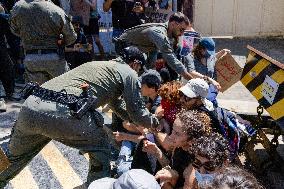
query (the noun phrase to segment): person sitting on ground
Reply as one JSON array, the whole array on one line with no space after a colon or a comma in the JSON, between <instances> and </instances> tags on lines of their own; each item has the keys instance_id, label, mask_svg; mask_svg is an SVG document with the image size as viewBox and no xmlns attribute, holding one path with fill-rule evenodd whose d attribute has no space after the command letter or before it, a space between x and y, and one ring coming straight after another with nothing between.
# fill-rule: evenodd
<instances>
[{"instance_id":1,"label":"person sitting on ground","mask_svg":"<svg viewBox=\"0 0 284 189\"><path fill-rule=\"evenodd\" d=\"M93 181L89 186L88 189L159 189L161 188L157 181L156 181L154 176L145 171L141 169L133 169L128 171L123 174L117 179L107 177Z\"/></svg>"},{"instance_id":2,"label":"person sitting on ground","mask_svg":"<svg viewBox=\"0 0 284 189\"><path fill-rule=\"evenodd\" d=\"M229 155L228 146L226 139L218 133L213 132L208 136L203 136L195 140L189 148L189 152L194 154L195 158L192 164L189 165L184 173L185 179L184 188L188 187L189 188L196 188L200 185L212 182L214 178L216 173L220 172L223 168L227 166L228 162Z\"/></svg>"},{"instance_id":3,"label":"person sitting on ground","mask_svg":"<svg viewBox=\"0 0 284 189\"><path fill-rule=\"evenodd\" d=\"M185 181L183 174L185 170L193 160L194 156L188 152L188 149L192 144L194 140L199 138L202 136L208 136L211 132L211 119L206 113L199 110L187 110L183 109L177 114L176 119L173 126L173 130L171 134L167 139L172 144L173 150L170 160L165 157L167 157L162 150L152 144L147 143L147 145L143 147L146 152L155 154L163 167L170 164L171 169L162 170L157 172L156 177L160 179L164 182L168 182L169 180L165 179L167 174L172 174L173 177L178 175L178 179L175 180L174 178L170 179L171 186L172 185L178 188L178 187L182 187Z\"/></svg>"},{"instance_id":4,"label":"person sitting on ground","mask_svg":"<svg viewBox=\"0 0 284 189\"><path fill-rule=\"evenodd\" d=\"M203 39L202 37L196 47L191 51L193 52L184 57L183 61L185 66L186 67L188 72L195 71L203 75L213 79L216 80L217 78L217 73L215 69L215 66L216 62L219 58L227 53L230 53L230 50L226 49L221 50L217 53L215 53L215 43L213 39L208 37L204 37ZM212 85L210 85L209 92L207 98L214 103L215 106L217 106L217 102L216 98L218 93L218 90Z\"/></svg>"},{"instance_id":5,"label":"person sitting on ground","mask_svg":"<svg viewBox=\"0 0 284 189\"><path fill-rule=\"evenodd\" d=\"M91 52L92 46L92 45L87 42L87 40L86 36L85 36L81 26L82 24L82 18L79 16L75 16L73 17L72 18L72 22L74 29L77 34L77 38L75 42L72 44L66 47L65 48L65 56L67 61L70 65L71 70L72 69L92 60Z\"/></svg>"},{"instance_id":6,"label":"person sitting on ground","mask_svg":"<svg viewBox=\"0 0 284 189\"><path fill-rule=\"evenodd\" d=\"M129 132L118 132L118 131L113 133L117 141L121 141L121 148L118 159L117 158L116 164L117 168L117 172L119 176L123 173L127 171L131 168L133 150L135 149L137 143L139 143L141 139L145 138L143 128L138 129L136 125L126 120L123 123L123 127ZM150 113L154 114L157 108L160 104L161 98L158 94L158 90L161 84L161 78L158 72L154 70L149 70L141 75L140 79L141 83L141 92L142 96L150 98L146 106L149 109Z\"/></svg>"},{"instance_id":7,"label":"person sitting on ground","mask_svg":"<svg viewBox=\"0 0 284 189\"><path fill-rule=\"evenodd\" d=\"M172 125L173 122L176 118L176 114L182 109L190 110L195 109L203 111L207 113L210 117L212 121L212 128L219 128L219 123L215 115L213 104L205 98L207 96L209 87L208 83L205 80L198 78L189 81L186 85L182 86L180 82L174 81L165 85L161 87L160 92L161 98L162 96L161 106L157 108L156 116L160 118L162 124L168 124ZM171 149L171 145L164 141L167 135L162 133L158 133L157 141L162 144L163 148L167 149ZM167 121L163 123L163 117Z\"/></svg>"},{"instance_id":8,"label":"person sitting on ground","mask_svg":"<svg viewBox=\"0 0 284 189\"><path fill-rule=\"evenodd\" d=\"M263 189L264 187L259 184L257 180L253 175L246 171L238 167L234 167L231 166L227 167L215 176L212 182L200 186L200 189Z\"/></svg>"}]
</instances>

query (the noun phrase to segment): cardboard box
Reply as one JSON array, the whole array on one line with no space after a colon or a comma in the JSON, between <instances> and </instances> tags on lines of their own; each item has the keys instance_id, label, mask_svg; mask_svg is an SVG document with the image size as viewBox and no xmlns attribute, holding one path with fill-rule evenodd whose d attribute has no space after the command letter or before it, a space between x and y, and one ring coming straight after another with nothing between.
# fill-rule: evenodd
<instances>
[{"instance_id":1,"label":"cardboard box","mask_svg":"<svg viewBox=\"0 0 284 189\"><path fill-rule=\"evenodd\" d=\"M234 84L240 80L242 73L242 69L239 65L231 55L230 53L227 53L217 60L215 67L217 75L217 82L219 82L222 88L221 87L221 92L223 92L229 88Z\"/></svg>"}]
</instances>

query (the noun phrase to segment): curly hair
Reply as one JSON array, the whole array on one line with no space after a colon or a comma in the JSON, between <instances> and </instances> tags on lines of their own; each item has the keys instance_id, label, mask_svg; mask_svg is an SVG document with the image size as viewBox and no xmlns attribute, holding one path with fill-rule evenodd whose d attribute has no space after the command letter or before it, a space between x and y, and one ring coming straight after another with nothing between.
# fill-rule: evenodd
<instances>
[{"instance_id":1,"label":"curly hair","mask_svg":"<svg viewBox=\"0 0 284 189\"><path fill-rule=\"evenodd\" d=\"M168 82L162 85L158 91L159 94L162 98L163 99L171 103L178 104L176 105L180 104L180 98L184 95L178 90L182 85L182 83L178 81L170 81L172 82Z\"/></svg>"},{"instance_id":2,"label":"curly hair","mask_svg":"<svg viewBox=\"0 0 284 189\"><path fill-rule=\"evenodd\" d=\"M203 136L208 136L211 131L211 119L204 111L198 110L187 110L183 109L177 114L176 118L179 118L182 124L182 130L186 132L190 139L197 139Z\"/></svg>"},{"instance_id":3,"label":"curly hair","mask_svg":"<svg viewBox=\"0 0 284 189\"><path fill-rule=\"evenodd\" d=\"M218 189L227 188L246 189L263 189L264 187L259 184L257 180L253 175L238 167L234 167L230 166L232 167L227 167L221 172L215 176L213 182L204 184L203 187L201 184L200 188L203 189Z\"/></svg>"},{"instance_id":4,"label":"curly hair","mask_svg":"<svg viewBox=\"0 0 284 189\"><path fill-rule=\"evenodd\" d=\"M212 132L207 136L202 136L194 141L193 145L188 150L196 156L201 156L208 159L213 162L216 168L217 167L221 167L223 164L228 158L229 157L228 144L225 138L221 135L217 133Z\"/></svg>"}]
</instances>

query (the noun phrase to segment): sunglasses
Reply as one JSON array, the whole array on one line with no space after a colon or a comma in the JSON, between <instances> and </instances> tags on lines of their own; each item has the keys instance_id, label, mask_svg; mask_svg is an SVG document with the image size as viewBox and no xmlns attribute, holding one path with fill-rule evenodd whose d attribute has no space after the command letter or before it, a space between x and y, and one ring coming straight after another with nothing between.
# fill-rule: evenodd
<instances>
[{"instance_id":1,"label":"sunglasses","mask_svg":"<svg viewBox=\"0 0 284 189\"><path fill-rule=\"evenodd\" d=\"M215 171L216 167L214 163L210 161L208 161L204 163L203 163L199 160L197 159L196 158L192 164L193 167L197 169L200 169L202 166L206 171L211 172Z\"/></svg>"}]
</instances>

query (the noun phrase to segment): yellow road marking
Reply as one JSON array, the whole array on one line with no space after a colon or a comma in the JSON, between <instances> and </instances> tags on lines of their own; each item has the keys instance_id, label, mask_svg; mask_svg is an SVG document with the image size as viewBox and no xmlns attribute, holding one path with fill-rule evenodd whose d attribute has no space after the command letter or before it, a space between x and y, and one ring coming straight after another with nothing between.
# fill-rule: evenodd
<instances>
[{"instance_id":1,"label":"yellow road marking","mask_svg":"<svg viewBox=\"0 0 284 189\"><path fill-rule=\"evenodd\" d=\"M32 175L32 174L28 168L28 166L26 166L15 178L10 181L11 184L14 189L37 189L39 188L37 184Z\"/></svg>"},{"instance_id":2,"label":"yellow road marking","mask_svg":"<svg viewBox=\"0 0 284 189\"><path fill-rule=\"evenodd\" d=\"M83 184L82 180L80 178L75 172L69 163L54 144L55 143L51 142L47 145L46 145L40 153L41 153L43 157L47 162L52 171L62 186L63 188L70 189Z\"/></svg>"}]
</instances>

